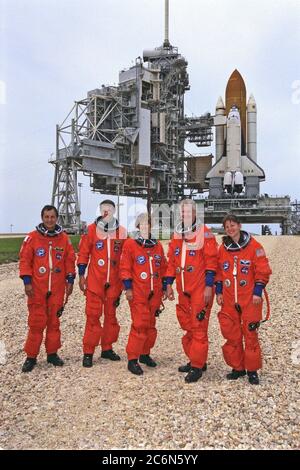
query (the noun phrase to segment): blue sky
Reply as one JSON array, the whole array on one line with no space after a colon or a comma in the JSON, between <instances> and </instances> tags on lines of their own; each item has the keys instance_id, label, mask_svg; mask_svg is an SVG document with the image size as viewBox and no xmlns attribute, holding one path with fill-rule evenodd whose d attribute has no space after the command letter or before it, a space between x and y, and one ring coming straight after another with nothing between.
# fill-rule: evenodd
<instances>
[{"instance_id":1,"label":"blue sky","mask_svg":"<svg viewBox=\"0 0 300 470\"><path fill-rule=\"evenodd\" d=\"M14 232L27 232L39 221L40 207L50 202L54 171L48 161L55 148L55 125L63 120L71 108L74 101L85 97L87 91L103 84L117 84L119 70L133 65L135 58L142 55L142 50L162 45L164 0L0 0L0 232L8 232L12 223ZM186 95L186 114L198 115L210 110L213 114L219 94L224 96L227 79L236 67L244 77L248 94L254 93L258 110L258 162L265 170L266 182L262 184L261 191L273 195L289 195L300 200L300 58L299 54L300 34L300 0L184 0L170 0L170 40L188 60L191 89ZM89 179L79 176L82 183L82 211L84 220L93 220L100 196L89 193Z\"/></svg>"}]
</instances>

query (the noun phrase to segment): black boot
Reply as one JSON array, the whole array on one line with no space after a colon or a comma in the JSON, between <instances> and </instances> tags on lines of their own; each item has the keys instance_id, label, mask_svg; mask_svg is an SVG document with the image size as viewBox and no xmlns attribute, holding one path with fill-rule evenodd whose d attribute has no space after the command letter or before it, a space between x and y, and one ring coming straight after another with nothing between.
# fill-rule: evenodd
<instances>
[{"instance_id":1,"label":"black boot","mask_svg":"<svg viewBox=\"0 0 300 470\"><path fill-rule=\"evenodd\" d=\"M184 373L188 373L190 371L191 367L191 363L189 361L187 364L182 366L178 367L178 371Z\"/></svg>"},{"instance_id":2,"label":"black boot","mask_svg":"<svg viewBox=\"0 0 300 470\"><path fill-rule=\"evenodd\" d=\"M93 366L93 354L84 354L83 358L83 362L82 363L83 367L85 367L89 368Z\"/></svg>"},{"instance_id":3,"label":"black boot","mask_svg":"<svg viewBox=\"0 0 300 470\"><path fill-rule=\"evenodd\" d=\"M248 379L249 383L253 385L258 385L259 383L259 378L257 372L258 371L247 371Z\"/></svg>"},{"instance_id":4,"label":"black boot","mask_svg":"<svg viewBox=\"0 0 300 470\"><path fill-rule=\"evenodd\" d=\"M121 359L119 355L117 354L111 349L111 350L102 351L101 354L101 358L110 359L108 360L115 361L120 361Z\"/></svg>"},{"instance_id":5,"label":"black boot","mask_svg":"<svg viewBox=\"0 0 300 470\"><path fill-rule=\"evenodd\" d=\"M148 367L152 367L152 368L157 366L157 363L152 359L150 355L140 355L139 360L142 363L147 365Z\"/></svg>"},{"instance_id":6,"label":"black boot","mask_svg":"<svg viewBox=\"0 0 300 470\"><path fill-rule=\"evenodd\" d=\"M37 362L36 358L33 358L27 357L22 367L22 372L24 372L24 373L32 371L35 366Z\"/></svg>"},{"instance_id":7,"label":"black boot","mask_svg":"<svg viewBox=\"0 0 300 470\"><path fill-rule=\"evenodd\" d=\"M134 374L137 375L142 375L143 373L143 371L138 362L137 359L133 359L128 361L128 370Z\"/></svg>"},{"instance_id":8,"label":"black boot","mask_svg":"<svg viewBox=\"0 0 300 470\"><path fill-rule=\"evenodd\" d=\"M62 367L64 364L63 360L59 357L57 353L52 353L54 354L48 354L47 357L47 362L53 365L54 366Z\"/></svg>"},{"instance_id":9,"label":"black boot","mask_svg":"<svg viewBox=\"0 0 300 470\"><path fill-rule=\"evenodd\" d=\"M179 367L178 370L179 372L188 373L190 371L191 367L191 363L190 362L185 365ZM202 372L205 372L207 369L207 363L205 363L202 369Z\"/></svg>"},{"instance_id":10,"label":"black boot","mask_svg":"<svg viewBox=\"0 0 300 470\"><path fill-rule=\"evenodd\" d=\"M185 382L189 383L196 382L202 377L202 369L200 368L191 367L189 372L188 373L185 378Z\"/></svg>"},{"instance_id":11,"label":"black boot","mask_svg":"<svg viewBox=\"0 0 300 470\"><path fill-rule=\"evenodd\" d=\"M232 369L232 372L226 375L226 378L229 380L237 380L237 379L246 375L246 371L244 370L239 371L234 369Z\"/></svg>"}]
</instances>

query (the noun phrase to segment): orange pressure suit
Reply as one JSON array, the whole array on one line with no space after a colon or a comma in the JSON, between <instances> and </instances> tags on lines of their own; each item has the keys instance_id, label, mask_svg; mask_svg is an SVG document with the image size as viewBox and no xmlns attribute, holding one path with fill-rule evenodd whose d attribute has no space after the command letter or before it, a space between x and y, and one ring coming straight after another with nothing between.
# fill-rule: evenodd
<instances>
[{"instance_id":1,"label":"orange pressure suit","mask_svg":"<svg viewBox=\"0 0 300 470\"><path fill-rule=\"evenodd\" d=\"M215 237L207 227L202 225L195 229L195 234L189 236L189 240L181 234L175 233L169 245L168 256L168 265L166 275L166 280L167 284L171 285L176 277L176 285L179 296L176 308L177 318L182 329L186 332L182 339L182 343L184 351L190 362L192 367L199 368L203 368L207 360L208 350L208 338L207 334L209 318L212 304L205 306L204 301L204 294L205 286L213 286L214 282L214 278L217 268L217 256L218 252Z\"/></svg>"},{"instance_id":2,"label":"orange pressure suit","mask_svg":"<svg viewBox=\"0 0 300 470\"><path fill-rule=\"evenodd\" d=\"M33 296L28 298L28 305L29 313L28 322L29 330L24 350L29 358L36 358L39 352L43 337L43 332L46 328L45 348L48 355L56 353L61 346L60 335L60 322L57 313L63 307L66 284L66 282L73 283L75 276L75 254L70 240L66 233L62 231L61 227L57 225L54 232L48 232L41 223L35 232L34 230L26 236L21 247L20 254L20 276L23 280L25 284L32 284L33 290Z\"/></svg>"},{"instance_id":3,"label":"orange pressure suit","mask_svg":"<svg viewBox=\"0 0 300 470\"><path fill-rule=\"evenodd\" d=\"M263 289L268 282L272 272L263 248L255 239L246 232L242 231L239 243L235 244L230 237L224 237L223 243L219 249L219 266L216 281L216 293L223 293L223 304L218 316L222 334L227 341L222 348L225 362L234 369L238 371L244 370L255 371L262 367L262 359L257 330L249 328L249 323L258 322L262 319L262 304L253 304L253 295L261 296Z\"/></svg>"},{"instance_id":4,"label":"orange pressure suit","mask_svg":"<svg viewBox=\"0 0 300 470\"><path fill-rule=\"evenodd\" d=\"M126 229L117 224L114 230L106 231L103 227L100 229L97 221L87 227L87 234L83 234L80 241L78 258L77 262L79 275L84 275L86 267L88 266L86 297L86 323L83 341L83 350L84 354L93 354L96 347L101 342L102 351L107 351L112 349L112 344L118 340L120 327L117 320L116 313L116 309L122 290L122 285L119 274L119 265L123 244L127 237ZM104 309L104 318L103 327L101 326L100 319Z\"/></svg>"},{"instance_id":5,"label":"orange pressure suit","mask_svg":"<svg viewBox=\"0 0 300 470\"><path fill-rule=\"evenodd\" d=\"M133 289L133 300L129 302L131 313L132 323L126 350L128 356L128 360L138 359L141 355L149 355L155 343L157 335L156 324L156 316L161 304L163 292L162 282L166 267L166 261L163 248L160 242L149 242L150 246L141 244L136 239L128 239L125 243L123 248L120 265L120 274L126 289Z\"/></svg>"}]
</instances>

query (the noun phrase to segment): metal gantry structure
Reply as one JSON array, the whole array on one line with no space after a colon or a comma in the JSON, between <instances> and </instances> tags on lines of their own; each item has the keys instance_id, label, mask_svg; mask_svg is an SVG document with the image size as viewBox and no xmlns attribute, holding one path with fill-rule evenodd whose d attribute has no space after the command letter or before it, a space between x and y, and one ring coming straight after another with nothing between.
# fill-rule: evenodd
<instances>
[{"instance_id":1,"label":"metal gantry structure","mask_svg":"<svg viewBox=\"0 0 300 470\"><path fill-rule=\"evenodd\" d=\"M60 222L67 231L77 233L81 228L81 215L77 179L79 171L89 178L91 190L105 194L146 198L151 203L172 205L185 195L196 196L208 190L209 195L204 204L206 223L218 223L228 210L237 211L243 222L281 222L283 234L299 228L299 212L292 208L290 201L274 198L267 201L261 196L249 198L246 192L237 196L224 194L221 198L223 182L217 195L213 196L212 182L221 180L213 165L213 155L192 154L185 149L186 141L195 144L196 148L209 147L213 140L213 125L219 134L226 136L226 130L222 131L220 125L226 125L225 111L215 115L208 113L197 116L186 116L184 105L185 94L190 88L186 60L169 41L169 1L165 0L165 34L162 46L143 52L143 56L136 59L134 66L120 72L117 86L102 86L88 92L86 98L76 101L65 119L56 129L56 155L50 162L55 169L52 197L52 202L58 209ZM214 179L207 177L214 171Z\"/></svg>"},{"instance_id":2,"label":"metal gantry structure","mask_svg":"<svg viewBox=\"0 0 300 470\"><path fill-rule=\"evenodd\" d=\"M173 204L187 192L191 194L204 189L194 177L195 156L191 157L185 150L185 141L195 143L199 148L211 145L213 135L212 130L213 118L209 113L198 117L186 117L184 110L184 94L190 87L186 60L169 41L168 32L169 13L167 0L165 6L165 38L162 46L151 50L145 50L142 57L136 59L134 66L119 73L119 86L105 86L89 91L86 98L76 102L62 124L58 125L56 131L56 155L51 161L55 168L52 201L58 208L61 223L68 231L77 231L80 226L80 211L77 186L77 176L79 171L90 178L91 189L106 194L131 196L148 198L150 193L152 202ZM205 161L205 165L211 165L211 155Z\"/></svg>"}]
</instances>

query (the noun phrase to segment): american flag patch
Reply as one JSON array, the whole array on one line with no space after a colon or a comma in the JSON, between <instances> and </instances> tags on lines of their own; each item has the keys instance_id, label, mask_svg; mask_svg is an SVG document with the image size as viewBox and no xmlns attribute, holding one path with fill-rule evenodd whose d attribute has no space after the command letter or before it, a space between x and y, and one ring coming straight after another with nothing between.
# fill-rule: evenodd
<instances>
[{"instance_id":1,"label":"american flag patch","mask_svg":"<svg viewBox=\"0 0 300 470\"><path fill-rule=\"evenodd\" d=\"M214 234L211 232L205 232L204 235L205 238L214 238Z\"/></svg>"},{"instance_id":2,"label":"american flag patch","mask_svg":"<svg viewBox=\"0 0 300 470\"><path fill-rule=\"evenodd\" d=\"M256 256L259 257L265 256L265 252L263 248L259 248L261 249L257 249L256 252Z\"/></svg>"}]
</instances>

